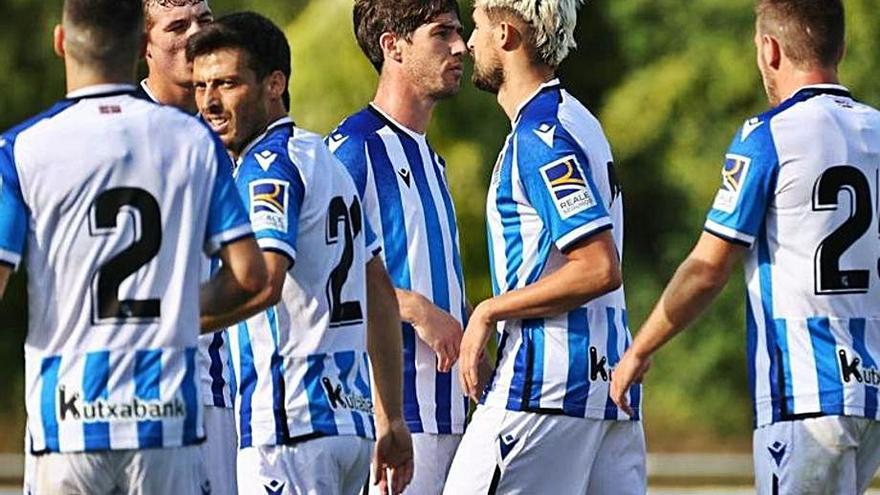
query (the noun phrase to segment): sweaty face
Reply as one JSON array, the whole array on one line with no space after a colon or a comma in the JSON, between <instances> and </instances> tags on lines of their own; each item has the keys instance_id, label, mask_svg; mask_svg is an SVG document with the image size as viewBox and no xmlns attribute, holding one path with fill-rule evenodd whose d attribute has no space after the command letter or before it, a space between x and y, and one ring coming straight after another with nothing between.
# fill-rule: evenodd
<instances>
[{"instance_id":1,"label":"sweaty face","mask_svg":"<svg viewBox=\"0 0 880 495\"><path fill-rule=\"evenodd\" d=\"M462 26L455 13L446 13L436 17L430 22L419 27L412 35L409 41L403 41L401 51L404 69L411 81L426 95L436 100L451 97L460 90L463 70L463 58L466 52L466 48L462 35Z\"/></svg>"},{"instance_id":2,"label":"sweaty face","mask_svg":"<svg viewBox=\"0 0 880 495\"><path fill-rule=\"evenodd\" d=\"M186 61L185 50L186 44L189 37L201 30L204 26L213 21L213 16L207 2L202 1L191 5L164 7L160 5L153 5L150 9L150 17L152 25L147 33L147 60L151 74L155 74L175 84L182 86L189 86L191 79L191 65Z\"/></svg>"},{"instance_id":3,"label":"sweaty face","mask_svg":"<svg viewBox=\"0 0 880 495\"><path fill-rule=\"evenodd\" d=\"M219 136L228 150L237 156L254 136L260 133L267 124L268 115L267 106L264 100L265 91L255 72L247 64L247 55L240 50L231 48L218 50L209 54L196 57L193 64L193 79L196 103L200 113L208 124Z\"/></svg>"},{"instance_id":4,"label":"sweaty face","mask_svg":"<svg viewBox=\"0 0 880 495\"><path fill-rule=\"evenodd\" d=\"M474 60L474 72L472 78L474 84L478 89L497 94L504 82L504 73L502 65L493 42L493 26L484 9L476 8L473 14L475 26L468 42L468 48Z\"/></svg>"}]
</instances>

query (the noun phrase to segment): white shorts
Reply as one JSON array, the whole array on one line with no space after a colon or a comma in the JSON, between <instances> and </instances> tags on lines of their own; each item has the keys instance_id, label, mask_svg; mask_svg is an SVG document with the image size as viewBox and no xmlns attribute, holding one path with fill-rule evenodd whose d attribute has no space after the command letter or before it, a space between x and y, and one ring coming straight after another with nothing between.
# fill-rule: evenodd
<instances>
[{"instance_id":1,"label":"white shorts","mask_svg":"<svg viewBox=\"0 0 880 495\"><path fill-rule=\"evenodd\" d=\"M444 491L446 495L526 494L597 495L644 495L646 491L645 444L641 422L592 420L565 416L511 411L489 406L479 405L454 459Z\"/></svg>"},{"instance_id":2,"label":"white shorts","mask_svg":"<svg viewBox=\"0 0 880 495\"><path fill-rule=\"evenodd\" d=\"M238 440L235 421L236 416L233 409L205 405L204 410L204 426L207 438L201 447L206 472L211 484L211 495L233 495L237 493L236 461L238 453Z\"/></svg>"},{"instance_id":3,"label":"white shorts","mask_svg":"<svg viewBox=\"0 0 880 495\"><path fill-rule=\"evenodd\" d=\"M412 480L404 492L405 495L438 495L442 493L451 464L463 435L451 434L414 433L412 437L414 460L414 472ZM370 495L382 495L377 486L371 480Z\"/></svg>"},{"instance_id":4,"label":"white shorts","mask_svg":"<svg viewBox=\"0 0 880 495\"><path fill-rule=\"evenodd\" d=\"M868 487L880 464L880 422L863 418L836 416L826 416L815 418L780 422L756 429L753 436L753 450L757 493L761 495L862 494Z\"/></svg>"},{"instance_id":5,"label":"white shorts","mask_svg":"<svg viewBox=\"0 0 880 495\"><path fill-rule=\"evenodd\" d=\"M126 495L154 495L159 494L200 495L210 493L211 487L204 470L199 445L175 448L73 453L56 453L34 456L33 495L53 494Z\"/></svg>"},{"instance_id":6,"label":"white shorts","mask_svg":"<svg viewBox=\"0 0 880 495\"><path fill-rule=\"evenodd\" d=\"M238 486L240 495L356 495L361 493L368 479L374 441L354 436L331 436L306 441L289 446L255 446L240 450L238 458Z\"/></svg>"}]
</instances>

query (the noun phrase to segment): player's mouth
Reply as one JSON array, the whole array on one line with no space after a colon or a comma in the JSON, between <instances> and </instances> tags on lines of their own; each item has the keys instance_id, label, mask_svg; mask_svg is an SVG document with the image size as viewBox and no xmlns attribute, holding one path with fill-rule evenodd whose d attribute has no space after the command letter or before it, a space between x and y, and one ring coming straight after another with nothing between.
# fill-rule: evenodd
<instances>
[{"instance_id":1,"label":"player's mouth","mask_svg":"<svg viewBox=\"0 0 880 495\"><path fill-rule=\"evenodd\" d=\"M229 126L229 121L226 117L222 116L212 116L205 116L206 121L213 131L219 135L224 134L228 130Z\"/></svg>"}]
</instances>

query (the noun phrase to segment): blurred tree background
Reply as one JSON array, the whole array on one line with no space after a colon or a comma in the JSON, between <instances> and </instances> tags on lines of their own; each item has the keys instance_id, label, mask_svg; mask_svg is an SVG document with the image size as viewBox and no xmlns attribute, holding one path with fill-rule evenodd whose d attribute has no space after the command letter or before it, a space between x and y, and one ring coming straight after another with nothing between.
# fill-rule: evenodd
<instances>
[{"instance_id":1,"label":"blurred tree background","mask_svg":"<svg viewBox=\"0 0 880 495\"><path fill-rule=\"evenodd\" d=\"M719 171L725 149L741 123L767 106L754 60L752 0L593 0L582 8L577 33L578 46L560 70L564 85L601 119L614 151L626 198L625 278L632 329L636 331L673 271L695 242L719 181ZM712 309L689 331L657 355L645 387L645 421L650 450L749 450L752 412L747 389L742 275L738 273ZM351 27L351 0L210 0L216 14L248 9L266 14L287 30L293 49L293 116L300 126L325 133L370 100L377 75L356 46ZM461 94L438 107L429 136L435 148L446 158L458 213L469 297L475 303L490 295L484 223L484 195L493 163L510 125L492 97L465 83ZM63 67L51 51L51 31L59 16L59 2L4 0L4 14L0 19L0 128L5 129L48 106L64 94ZM18 273L0 305L0 326L7 336L0 350L0 376L5 377L0 402L0 450L20 451L24 420L22 347L26 324L25 274ZM849 50L842 68L842 79L860 100L880 105L880 81L876 76L880 25L873 20L877 0L846 0ZM461 2L466 32L470 32L470 2Z\"/></svg>"}]
</instances>

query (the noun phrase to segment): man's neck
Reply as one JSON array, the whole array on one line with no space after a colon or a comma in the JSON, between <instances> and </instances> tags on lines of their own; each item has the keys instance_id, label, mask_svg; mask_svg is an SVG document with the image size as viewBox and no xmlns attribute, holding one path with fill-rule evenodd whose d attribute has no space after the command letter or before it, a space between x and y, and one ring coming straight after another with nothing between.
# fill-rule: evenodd
<instances>
[{"instance_id":1,"label":"man's neck","mask_svg":"<svg viewBox=\"0 0 880 495\"><path fill-rule=\"evenodd\" d=\"M288 112L281 106L271 108L266 120L256 133L244 141L243 145L239 150L228 149L229 153L236 162L240 159L243 154L254 145L256 141L261 135L265 134L270 126L277 121L285 117L288 117Z\"/></svg>"},{"instance_id":2,"label":"man's neck","mask_svg":"<svg viewBox=\"0 0 880 495\"><path fill-rule=\"evenodd\" d=\"M409 83L401 78L383 74L380 78L376 94L373 100L373 104L399 123L406 127L410 130L420 134L425 134L431 119L436 100L421 93Z\"/></svg>"},{"instance_id":3,"label":"man's neck","mask_svg":"<svg viewBox=\"0 0 880 495\"><path fill-rule=\"evenodd\" d=\"M540 86L555 78L555 72L552 68L545 66L537 67L528 65L524 65L505 72L505 82L499 90L497 97L498 102L511 121L516 119L518 110L527 100L537 92Z\"/></svg>"},{"instance_id":4,"label":"man's neck","mask_svg":"<svg viewBox=\"0 0 880 495\"><path fill-rule=\"evenodd\" d=\"M796 70L791 72L790 76L782 79L777 83L780 97L782 101L790 97L800 89L807 86L825 84L839 84L838 74L836 69L811 69L804 71Z\"/></svg>"},{"instance_id":5,"label":"man's neck","mask_svg":"<svg viewBox=\"0 0 880 495\"><path fill-rule=\"evenodd\" d=\"M67 60L65 67L66 79L66 88L68 94L83 88L97 85L112 84L134 84L133 80L134 68L127 75L121 71L115 74L111 71L104 73L92 70L82 66L71 60Z\"/></svg>"},{"instance_id":6,"label":"man's neck","mask_svg":"<svg viewBox=\"0 0 880 495\"><path fill-rule=\"evenodd\" d=\"M156 98L159 103L177 107L191 114L196 112L194 94L191 88L178 85L166 80L160 79L152 75L146 79L146 84L151 94Z\"/></svg>"}]
</instances>

